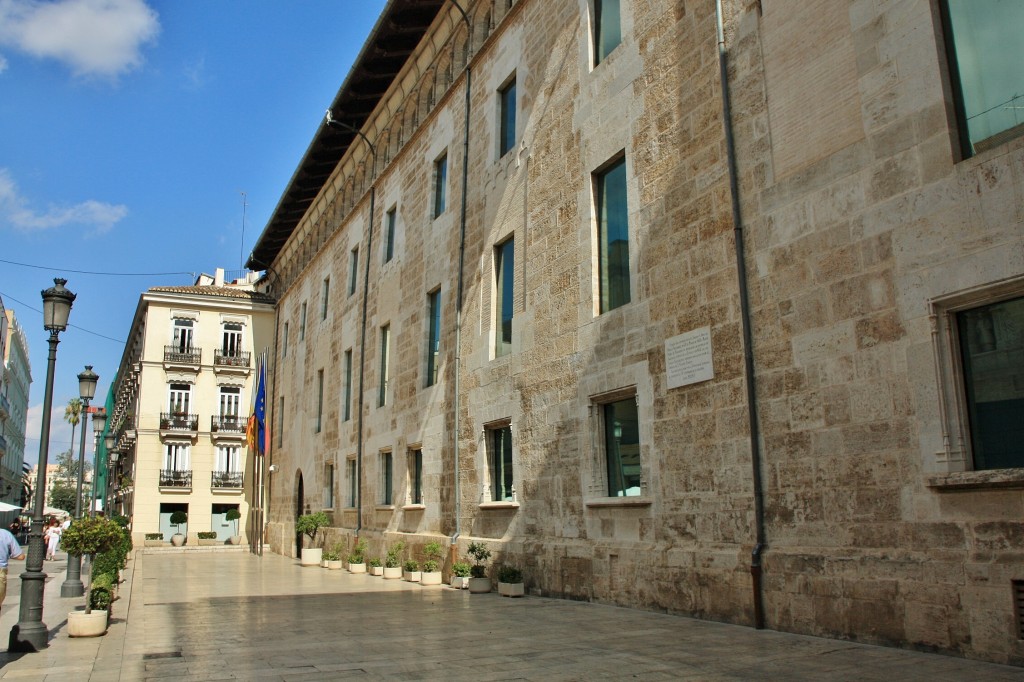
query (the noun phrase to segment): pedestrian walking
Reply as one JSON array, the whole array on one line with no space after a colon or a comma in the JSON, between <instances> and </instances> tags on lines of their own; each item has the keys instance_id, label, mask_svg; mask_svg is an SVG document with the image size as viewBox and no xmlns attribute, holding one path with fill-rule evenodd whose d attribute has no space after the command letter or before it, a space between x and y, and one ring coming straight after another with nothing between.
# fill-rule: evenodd
<instances>
[{"instance_id":1,"label":"pedestrian walking","mask_svg":"<svg viewBox=\"0 0 1024 682\"><path fill-rule=\"evenodd\" d=\"M59 548L59 542L62 530L57 519L52 519L46 531L45 536L47 547L46 560L55 560L55 555Z\"/></svg>"},{"instance_id":2,"label":"pedestrian walking","mask_svg":"<svg viewBox=\"0 0 1024 682\"><path fill-rule=\"evenodd\" d=\"M2 605L6 595L8 570L8 562L11 560L23 560L25 555L13 534L8 530L0 528L0 605Z\"/></svg>"}]
</instances>

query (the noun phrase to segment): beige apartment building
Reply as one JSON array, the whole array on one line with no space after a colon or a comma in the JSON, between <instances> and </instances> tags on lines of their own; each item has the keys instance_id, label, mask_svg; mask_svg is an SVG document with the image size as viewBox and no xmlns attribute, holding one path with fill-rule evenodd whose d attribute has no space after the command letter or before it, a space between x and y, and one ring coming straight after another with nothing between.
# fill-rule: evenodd
<instances>
[{"instance_id":1,"label":"beige apartment building","mask_svg":"<svg viewBox=\"0 0 1024 682\"><path fill-rule=\"evenodd\" d=\"M327 544L366 538L372 556L399 539L415 550L439 539L463 555L470 540L492 547L495 564L518 564L530 593L650 609L781 630L952 653L1014 664L1024 663L1024 174L1020 88L1024 61L1008 57L1024 22L1022 4L949 0L465 0L389 1L253 251L248 267L264 269L278 303L271 403L271 500L267 534L272 550L294 555L296 514L325 508L333 516Z\"/></svg>"},{"instance_id":2,"label":"beige apartment building","mask_svg":"<svg viewBox=\"0 0 1024 682\"><path fill-rule=\"evenodd\" d=\"M239 509L238 532L246 542L249 537L249 512L254 496L253 458L245 442L246 421L251 413L256 371L256 356L271 345L273 337L273 298L257 290L257 275L253 272L233 281L224 281L224 270L217 269L215 276L201 275L193 286L152 287L141 295L118 372L111 391L106 432L114 436L116 460L110 470L110 512L130 516L134 542L141 546L147 534L160 533L166 541L179 529L188 544L198 545L198 532L214 531L222 543L235 534L235 523L224 519L229 509ZM176 529L169 520L174 511L186 511L188 523ZM112 454L102 447L101 456Z\"/></svg>"},{"instance_id":3,"label":"beige apartment building","mask_svg":"<svg viewBox=\"0 0 1024 682\"><path fill-rule=\"evenodd\" d=\"M28 345L24 332L13 311L5 308L0 299L0 402L0 501L21 507L25 491L23 479L30 386L32 381ZM0 513L0 522L6 528L17 515L16 511Z\"/></svg>"}]
</instances>

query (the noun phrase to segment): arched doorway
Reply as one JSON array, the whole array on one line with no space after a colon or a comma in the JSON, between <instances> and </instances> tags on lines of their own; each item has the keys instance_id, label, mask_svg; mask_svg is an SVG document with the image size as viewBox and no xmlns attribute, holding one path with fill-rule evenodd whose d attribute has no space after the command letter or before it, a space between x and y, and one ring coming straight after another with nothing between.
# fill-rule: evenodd
<instances>
[{"instance_id":1,"label":"arched doorway","mask_svg":"<svg viewBox=\"0 0 1024 682\"><path fill-rule=\"evenodd\" d=\"M296 498L295 519L297 523L299 517L304 513L304 490L303 477L300 470L297 474L297 485ZM303 544L303 539L302 534L296 530L295 543L295 558L300 557Z\"/></svg>"}]
</instances>

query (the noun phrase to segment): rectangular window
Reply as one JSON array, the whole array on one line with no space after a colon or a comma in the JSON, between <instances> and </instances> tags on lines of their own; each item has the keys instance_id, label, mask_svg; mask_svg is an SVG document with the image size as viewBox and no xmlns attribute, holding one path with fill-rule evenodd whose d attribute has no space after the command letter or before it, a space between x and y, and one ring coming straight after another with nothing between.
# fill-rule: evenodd
<instances>
[{"instance_id":1,"label":"rectangular window","mask_svg":"<svg viewBox=\"0 0 1024 682\"><path fill-rule=\"evenodd\" d=\"M389 356L390 334L390 326L386 325L381 328L380 343L380 368L379 385L378 406L381 407L386 404L389 374Z\"/></svg>"},{"instance_id":2,"label":"rectangular window","mask_svg":"<svg viewBox=\"0 0 1024 682\"><path fill-rule=\"evenodd\" d=\"M315 432L320 434L322 427L323 403L324 381L324 370L320 369L317 373L317 388L318 392L317 397L317 405L315 427Z\"/></svg>"},{"instance_id":3,"label":"rectangular window","mask_svg":"<svg viewBox=\"0 0 1024 682\"><path fill-rule=\"evenodd\" d=\"M354 509L357 505L357 463L355 458L350 458L346 460L347 501L346 507Z\"/></svg>"},{"instance_id":4,"label":"rectangular window","mask_svg":"<svg viewBox=\"0 0 1024 682\"><path fill-rule=\"evenodd\" d=\"M179 416L183 417L190 414L191 384L170 384L169 393L168 411L171 413L172 417Z\"/></svg>"},{"instance_id":5,"label":"rectangular window","mask_svg":"<svg viewBox=\"0 0 1024 682\"><path fill-rule=\"evenodd\" d=\"M348 293L349 297L356 292L358 280L358 247L352 249L350 253L349 270Z\"/></svg>"},{"instance_id":6,"label":"rectangular window","mask_svg":"<svg viewBox=\"0 0 1024 682\"><path fill-rule=\"evenodd\" d=\"M282 357L287 357L288 346L289 322L284 322L283 327L283 332L281 338L282 353Z\"/></svg>"},{"instance_id":7,"label":"rectangular window","mask_svg":"<svg viewBox=\"0 0 1024 682\"><path fill-rule=\"evenodd\" d=\"M974 470L983 470L1024 467L1024 296L955 313L963 375L963 387Z\"/></svg>"},{"instance_id":8,"label":"rectangular window","mask_svg":"<svg viewBox=\"0 0 1024 682\"><path fill-rule=\"evenodd\" d=\"M602 414L607 471L608 493L609 497L620 497L639 496L641 492L641 474L639 428L636 397L632 396L625 399L602 405Z\"/></svg>"},{"instance_id":9,"label":"rectangular window","mask_svg":"<svg viewBox=\"0 0 1024 682\"><path fill-rule=\"evenodd\" d=\"M594 43L595 65L603 61L621 42L621 23L620 0L594 0L594 25L593 29Z\"/></svg>"},{"instance_id":10,"label":"rectangular window","mask_svg":"<svg viewBox=\"0 0 1024 682\"><path fill-rule=\"evenodd\" d=\"M322 291L321 319L326 320L328 312L329 306L330 277L328 277L323 280Z\"/></svg>"},{"instance_id":11,"label":"rectangular window","mask_svg":"<svg viewBox=\"0 0 1024 682\"><path fill-rule=\"evenodd\" d=\"M510 80L499 92L499 157L503 156L515 147L516 141L516 81L514 73Z\"/></svg>"},{"instance_id":12,"label":"rectangular window","mask_svg":"<svg viewBox=\"0 0 1024 682\"><path fill-rule=\"evenodd\" d=\"M217 450L216 472L224 474L238 473L242 471L239 453L239 447L232 445L220 445Z\"/></svg>"},{"instance_id":13,"label":"rectangular window","mask_svg":"<svg viewBox=\"0 0 1024 682\"><path fill-rule=\"evenodd\" d=\"M492 501L513 501L513 487L514 483L513 474L512 439L510 423L497 428L488 429L488 437L490 449L490 460L491 496Z\"/></svg>"},{"instance_id":14,"label":"rectangular window","mask_svg":"<svg viewBox=\"0 0 1024 682\"><path fill-rule=\"evenodd\" d=\"M495 343L494 347L495 357L499 357L511 351L512 337L512 328L514 293L513 289L514 279L514 239L509 239L495 249L495 290L496 294L495 315Z\"/></svg>"},{"instance_id":15,"label":"rectangular window","mask_svg":"<svg viewBox=\"0 0 1024 682\"><path fill-rule=\"evenodd\" d=\"M218 420L217 427L219 431L232 431L239 432L243 431L245 425L240 416L240 409L241 389L237 387L221 387L219 393Z\"/></svg>"},{"instance_id":16,"label":"rectangular window","mask_svg":"<svg viewBox=\"0 0 1024 682\"><path fill-rule=\"evenodd\" d=\"M243 327L241 323L233 323L227 322L222 324L222 336L221 353L222 357L231 358L237 358L242 352Z\"/></svg>"},{"instance_id":17,"label":"rectangular window","mask_svg":"<svg viewBox=\"0 0 1024 682\"><path fill-rule=\"evenodd\" d=\"M278 426L277 432L278 434L278 447L283 446L283 441L285 417L285 399L282 395L279 399Z\"/></svg>"},{"instance_id":18,"label":"rectangular window","mask_svg":"<svg viewBox=\"0 0 1024 682\"><path fill-rule=\"evenodd\" d=\"M1024 3L1007 0L945 0L942 5L951 77L960 126L962 152L965 157L990 149L1024 133L1024 61L1020 57L1020 51L1011 47L1020 43L1020 31L1024 23Z\"/></svg>"},{"instance_id":19,"label":"rectangular window","mask_svg":"<svg viewBox=\"0 0 1024 682\"><path fill-rule=\"evenodd\" d=\"M393 461L391 452L380 452L381 476L381 505L393 505Z\"/></svg>"},{"instance_id":20,"label":"rectangular window","mask_svg":"<svg viewBox=\"0 0 1024 682\"><path fill-rule=\"evenodd\" d=\"M385 238L383 260L384 264L393 260L397 212L396 206L387 211L385 219Z\"/></svg>"},{"instance_id":21,"label":"rectangular window","mask_svg":"<svg viewBox=\"0 0 1024 682\"><path fill-rule=\"evenodd\" d=\"M423 504L422 487L422 449L414 449L410 451L409 460L409 479L410 501L413 504Z\"/></svg>"},{"instance_id":22,"label":"rectangular window","mask_svg":"<svg viewBox=\"0 0 1024 682\"><path fill-rule=\"evenodd\" d=\"M164 470L172 472L183 472L191 470L190 457L190 446L185 443L167 443L165 449Z\"/></svg>"},{"instance_id":23,"label":"rectangular window","mask_svg":"<svg viewBox=\"0 0 1024 682\"><path fill-rule=\"evenodd\" d=\"M324 472L323 509L334 509L334 467L332 463L325 463Z\"/></svg>"},{"instance_id":24,"label":"rectangular window","mask_svg":"<svg viewBox=\"0 0 1024 682\"><path fill-rule=\"evenodd\" d=\"M344 351L344 373L345 379L343 401L343 421L349 421L351 418L352 392L353 367L352 364L352 349Z\"/></svg>"},{"instance_id":25,"label":"rectangular window","mask_svg":"<svg viewBox=\"0 0 1024 682\"><path fill-rule=\"evenodd\" d=\"M441 294L439 290L428 295L428 334L426 386L433 386L438 381L439 361L440 319L441 315Z\"/></svg>"},{"instance_id":26,"label":"rectangular window","mask_svg":"<svg viewBox=\"0 0 1024 682\"><path fill-rule=\"evenodd\" d=\"M604 313L630 302L629 235L626 188L626 165L624 157L595 176L596 203L598 228L598 246L600 298L600 312Z\"/></svg>"},{"instance_id":27,"label":"rectangular window","mask_svg":"<svg viewBox=\"0 0 1024 682\"><path fill-rule=\"evenodd\" d=\"M445 212L446 196L447 156L445 153L434 163L434 177L433 218L436 218Z\"/></svg>"},{"instance_id":28,"label":"rectangular window","mask_svg":"<svg viewBox=\"0 0 1024 682\"><path fill-rule=\"evenodd\" d=\"M300 322L299 339L300 341L304 340L305 336L306 323L307 311L307 306L306 302L301 303L300 318Z\"/></svg>"},{"instance_id":29,"label":"rectangular window","mask_svg":"<svg viewBox=\"0 0 1024 682\"><path fill-rule=\"evenodd\" d=\"M180 353L188 353L192 351L193 345L193 338L194 324L192 320L186 319L175 319L173 329L173 344L176 350Z\"/></svg>"}]
</instances>

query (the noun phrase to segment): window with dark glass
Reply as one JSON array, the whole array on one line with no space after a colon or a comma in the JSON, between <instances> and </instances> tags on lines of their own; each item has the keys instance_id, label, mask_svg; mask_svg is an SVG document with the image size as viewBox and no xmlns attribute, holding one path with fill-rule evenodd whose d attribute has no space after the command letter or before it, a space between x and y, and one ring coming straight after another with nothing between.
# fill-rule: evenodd
<instances>
[{"instance_id":1,"label":"window with dark glass","mask_svg":"<svg viewBox=\"0 0 1024 682\"><path fill-rule=\"evenodd\" d=\"M410 500L412 504L423 504L422 486L422 466L423 462L421 449L413 449L410 454Z\"/></svg>"},{"instance_id":2,"label":"window with dark glass","mask_svg":"<svg viewBox=\"0 0 1024 682\"><path fill-rule=\"evenodd\" d=\"M378 400L378 406L381 407L386 404L389 374L389 357L390 335L390 326L386 325L381 328L380 341L379 391Z\"/></svg>"},{"instance_id":3,"label":"window with dark glass","mask_svg":"<svg viewBox=\"0 0 1024 682\"><path fill-rule=\"evenodd\" d=\"M1024 467L1024 297L1020 297L956 313L969 430L974 470Z\"/></svg>"},{"instance_id":4,"label":"window with dark glass","mask_svg":"<svg viewBox=\"0 0 1024 682\"><path fill-rule=\"evenodd\" d=\"M509 239L495 249L495 283L496 299L495 312L496 316L495 325L495 343L494 347L495 357L501 356L511 351L514 292L514 239Z\"/></svg>"},{"instance_id":5,"label":"window with dark glass","mask_svg":"<svg viewBox=\"0 0 1024 682\"><path fill-rule=\"evenodd\" d=\"M284 420L285 408L285 399L282 395L279 399L278 428L278 448L283 445L284 428L285 418Z\"/></svg>"},{"instance_id":6,"label":"window with dark glass","mask_svg":"<svg viewBox=\"0 0 1024 682\"><path fill-rule=\"evenodd\" d=\"M381 503L384 505L393 505L393 461L391 452L383 452L380 457L381 461Z\"/></svg>"},{"instance_id":7,"label":"window with dark glass","mask_svg":"<svg viewBox=\"0 0 1024 682\"><path fill-rule=\"evenodd\" d=\"M330 278L328 277L323 280L322 289L321 319L326 320L328 312L329 306Z\"/></svg>"},{"instance_id":8,"label":"window with dark glass","mask_svg":"<svg viewBox=\"0 0 1024 682\"><path fill-rule=\"evenodd\" d=\"M434 165L433 217L436 218L445 212L446 205L446 188L447 166L447 154L440 156Z\"/></svg>"},{"instance_id":9,"label":"window with dark glass","mask_svg":"<svg viewBox=\"0 0 1024 682\"><path fill-rule=\"evenodd\" d=\"M306 302L301 303L300 318L300 322L299 337L300 341L305 339L305 335L306 324L307 310L307 306Z\"/></svg>"},{"instance_id":10,"label":"window with dark glass","mask_svg":"<svg viewBox=\"0 0 1024 682\"><path fill-rule=\"evenodd\" d=\"M282 357L287 357L288 345L289 323L284 321L283 328L281 337Z\"/></svg>"},{"instance_id":11,"label":"window with dark glass","mask_svg":"<svg viewBox=\"0 0 1024 682\"><path fill-rule=\"evenodd\" d=\"M513 501L513 464L511 426L507 425L489 430L491 463L491 492L493 501Z\"/></svg>"},{"instance_id":12,"label":"window with dark glass","mask_svg":"<svg viewBox=\"0 0 1024 682\"><path fill-rule=\"evenodd\" d=\"M343 401L343 421L347 421L351 419L352 389L353 369L352 362L352 349L344 351L344 373L345 379Z\"/></svg>"},{"instance_id":13,"label":"window with dark glass","mask_svg":"<svg viewBox=\"0 0 1024 682\"><path fill-rule=\"evenodd\" d=\"M940 4L943 11L951 77L960 126L962 152L965 157L987 150L1024 133L1024 63L1019 46L1021 42L1021 30L1024 25L1024 3L1014 0L946 0Z\"/></svg>"},{"instance_id":14,"label":"window with dark glass","mask_svg":"<svg viewBox=\"0 0 1024 682\"><path fill-rule=\"evenodd\" d=\"M334 466L330 463L326 463L324 471L324 479L323 504L325 509L334 509Z\"/></svg>"},{"instance_id":15,"label":"window with dark glass","mask_svg":"<svg viewBox=\"0 0 1024 682\"><path fill-rule=\"evenodd\" d=\"M242 351L243 324L227 322L222 324L222 338L221 353L223 357L228 357L232 358L237 357Z\"/></svg>"},{"instance_id":16,"label":"window with dark glass","mask_svg":"<svg viewBox=\"0 0 1024 682\"><path fill-rule=\"evenodd\" d=\"M318 392L317 397L317 405L315 427L315 432L320 434L322 427L323 401L324 377L324 370L320 369L317 373L317 388Z\"/></svg>"},{"instance_id":17,"label":"window with dark glass","mask_svg":"<svg viewBox=\"0 0 1024 682\"><path fill-rule=\"evenodd\" d=\"M348 486L348 492L347 507L352 508L356 507L357 501L357 464L355 458L351 458L346 461L346 475Z\"/></svg>"},{"instance_id":18,"label":"window with dark glass","mask_svg":"<svg viewBox=\"0 0 1024 682\"><path fill-rule=\"evenodd\" d=\"M515 147L516 141L516 82L514 74L509 82L499 91L499 116L500 120L499 133L499 156L503 156Z\"/></svg>"},{"instance_id":19,"label":"window with dark glass","mask_svg":"<svg viewBox=\"0 0 1024 682\"><path fill-rule=\"evenodd\" d=\"M385 241L383 262L388 264L393 258L394 254L395 232L396 228L397 212L395 207L386 212L385 223Z\"/></svg>"},{"instance_id":20,"label":"window with dark glass","mask_svg":"<svg viewBox=\"0 0 1024 682\"><path fill-rule=\"evenodd\" d=\"M604 436L607 464L608 494L612 497L640 496L641 492L641 473L639 427L636 400L634 396L629 398L603 405Z\"/></svg>"},{"instance_id":21,"label":"window with dark glass","mask_svg":"<svg viewBox=\"0 0 1024 682\"><path fill-rule=\"evenodd\" d=\"M358 280L358 247L352 249L350 253L349 268L348 294L350 296L356 292Z\"/></svg>"},{"instance_id":22,"label":"window with dark glass","mask_svg":"<svg viewBox=\"0 0 1024 682\"><path fill-rule=\"evenodd\" d=\"M600 293L600 312L604 313L630 302L629 235L626 182L626 165L624 157L596 175L595 187L597 196L599 277Z\"/></svg>"},{"instance_id":23,"label":"window with dark glass","mask_svg":"<svg viewBox=\"0 0 1024 682\"><path fill-rule=\"evenodd\" d=\"M594 0L594 24L593 31L594 41L595 65L604 60L621 42L621 23L620 0Z\"/></svg>"},{"instance_id":24,"label":"window with dark glass","mask_svg":"<svg viewBox=\"0 0 1024 682\"><path fill-rule=\"evenodd\" d=\"M433 386L438 381L441 302L441 294L438 290L428 295L428 306L429 310L427 359L426 386Z\"/></svg>"}]
</instances>

